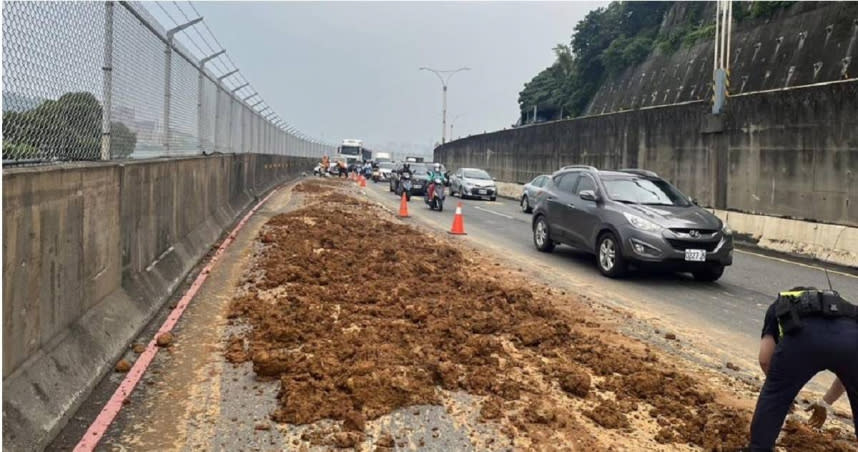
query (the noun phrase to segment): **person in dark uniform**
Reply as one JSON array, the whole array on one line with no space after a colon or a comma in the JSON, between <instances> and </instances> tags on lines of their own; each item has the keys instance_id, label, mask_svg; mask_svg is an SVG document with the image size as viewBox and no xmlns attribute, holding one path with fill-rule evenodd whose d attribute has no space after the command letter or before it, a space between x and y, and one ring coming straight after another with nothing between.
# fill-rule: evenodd
<instances>
[{"instance_id":1,"label":"person in dark uniform","mask_svg":"<svg viewBox=\"0 0 858 452\"><path fill-rule=\"evenodd\" d=\"M751 426L751 451L772 451L789 409L802 387L818 372L828 369L838 377L826 395L832 402L838 398L843 387L849 398L857 436L858 432L858 346L858 307L844 300L836 291L820 291L812 287L797 287L782 293L766 312L760 349L760 364L767 377L758 399ZM814 411L815 417L810 419L812 424L819 423L819 416Z\"/></svg>"}]
</instances>

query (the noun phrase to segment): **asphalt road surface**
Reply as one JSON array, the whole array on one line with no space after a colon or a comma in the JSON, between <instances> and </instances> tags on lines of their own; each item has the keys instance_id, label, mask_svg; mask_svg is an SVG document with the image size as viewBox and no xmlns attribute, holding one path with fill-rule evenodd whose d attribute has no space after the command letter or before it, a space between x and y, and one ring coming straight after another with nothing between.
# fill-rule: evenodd
<instances>
[{"instance_id":1,"label":"asphalt road surface","mask_svg":"<svg viewBox=\"0 0 858 452\"><path fill-rule=\"evenodd\" d=\"M662 327L662 331L675 331L689 339L714 365L723 365L727 360L737 364L749 372L761 376L756 360L762 322L765 311L778 292L799 285L810 285L822 288L829 286L821 264L791 260L765 254L755 249L737 249L734 254L734 263L716 283L699 283L688 274L634 272L622 279L608 279L599 273L593 257L562 245L550 254L538 252L532 242L531 215L521 212L517 201L501 198L493 202L486 200L447 198L444 212L430 211L421 197L414 197L409 204L410 222L449 231L457 202L462 201L466 233L461 239L473 242L477 247L494 249L511 261L538 273L538 277L560 287L567 287L637 313L639 317ZM858 301L858 270L828 267L831 283L846 299ZM395 211L399 209L400 198L389 192L387 183L370 184L366 195ZM820 373L810 389L823 390L832 377Z\"/></svg>"}]
</instances>

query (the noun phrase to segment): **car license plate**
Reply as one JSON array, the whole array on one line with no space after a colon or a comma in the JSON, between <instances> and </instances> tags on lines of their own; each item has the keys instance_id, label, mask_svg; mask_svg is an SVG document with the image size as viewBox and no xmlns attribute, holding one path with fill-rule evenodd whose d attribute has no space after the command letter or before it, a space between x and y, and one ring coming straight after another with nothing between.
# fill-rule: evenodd
<instances>
[{"instance_id":1,"label":"car license plate","mask_svg":"<svg viewBox=\"0 0 858 452\"><path fill-rule=\"evenodd\" d=\"M706 250L700 249L685 249L685 260L695 262L705 262L706 258Z\"/></svg>"},{"instance_id":2,"label":"car license plate","mask_svg":"<svg viewBox=\"0 0 858 452\"><path fill-rule=\"evenodd\" d=\"M481 189L480 191L479 189L479 194L487 194L487 190L483 189Z\"/></svg>"},{"instance_id":3,"label":"car license plate","mask_svg":"<svg viewBox=\"0 0 858 452\"><path fill-rule=\"evenodd\" d=\"M422 185L414 185L415 190L416 189L418 189L422 188Z\"/></svg>"}]
</instances>

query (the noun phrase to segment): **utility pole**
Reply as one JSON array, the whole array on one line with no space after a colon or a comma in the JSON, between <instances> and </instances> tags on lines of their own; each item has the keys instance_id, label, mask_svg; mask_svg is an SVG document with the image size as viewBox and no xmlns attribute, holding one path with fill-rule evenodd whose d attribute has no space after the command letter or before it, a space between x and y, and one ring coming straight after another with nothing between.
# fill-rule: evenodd
<instances>
[{"instance_id":1,"label":"utility pole","mask_svg":"<svg viewBox=\"0 0 858 452\"><path fill-rule=\"evenodd\" d=\"M432 72L438 77L442 84L442 131L441 144L446 143L446 121L447 99L447 89L449 81L452 77L454 75L459 72L470 70L468 67L464 67L453 70L438 70L426 67L421 67L418 69Z\"/></svg>"}]
</instances>

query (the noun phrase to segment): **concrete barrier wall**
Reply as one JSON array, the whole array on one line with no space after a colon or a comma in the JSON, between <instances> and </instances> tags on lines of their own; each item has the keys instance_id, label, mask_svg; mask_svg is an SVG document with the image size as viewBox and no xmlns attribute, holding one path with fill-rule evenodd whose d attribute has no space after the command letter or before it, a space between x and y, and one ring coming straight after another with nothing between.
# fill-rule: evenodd
<instances>
[{"instance_id":1,"label":"concrete barrier wall","mask_svg":"<svg viewBox=\"0 0 858 452\"><path fill-rule=\"evenodd\" d=\"M248 154L175 159L64 165L3 170L3 447L12 450L40 450L47 444L140 330L153 317L180 282L232 222L263 193L311 168L313 161L305 158Z\"/></svg>"},{"instance_id":2,"label":"concrete barrier wall","mask_svg":"<svg viewBox=\"0 0 858 452\"><path fill-rule=\"evenodd\" d=\"M448 168L485 167L498 181L524 183L539 174L551 173L563 165L588 164L604 169L638 167L655 171L707 206L720 209L858 227L858 79L841 82L730 97L727 113L719 117L711 116L709 104L702 101L566 120L472 136L445 144L435 150L435 159L445 163Z\"/></svg>"}]
</instances>

